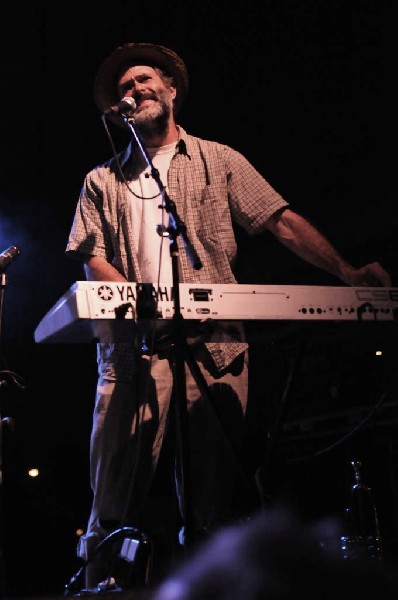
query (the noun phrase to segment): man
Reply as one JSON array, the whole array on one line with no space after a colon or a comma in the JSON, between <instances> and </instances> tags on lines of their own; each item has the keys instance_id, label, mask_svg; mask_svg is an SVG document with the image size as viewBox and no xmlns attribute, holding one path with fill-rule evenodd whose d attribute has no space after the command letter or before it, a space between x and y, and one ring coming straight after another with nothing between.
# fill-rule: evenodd
<instances>
[{"instance_id":1,"label":"man","mask_svg":"<svg viewBox=\"0 0 398 600\"><path fill-rule=\"evenodd\" d=\"M87 280L173 284L173 257L166 236L158 233L170 227L165 199L171 199L186 229L187 237L199 258L201 269L193 263L185 243L178 249L178 269L180 283L236 283L233 269L237 250L232 224L236 223L252 234L270 232L284 245L304 260L338 277L345 285L391 286L390 277L377 262L356 269L346 262L324 237L280 196L241 154L229 147L189 135L175 120L188 92L188 74L183 60L170 49L150 43L129 43L117 48L101 65L95 79L94 98L101 113L118 113L123 105L128 106L123 116L118 116L120 125L126 129L130 120L134 133L126 150L86 175L66 251L83 261ZM103 576L90 559L99 542L111 532L125 523L139 528L167 426L174 381L171 365L175 365L175 336L159 322L156 332L146 332L149 342L145 346L141 333L138 341L99 343L98 348L98 381L90 451L93 504L87 530L80 540L78 552L94 568L86 570L88 587L95 586ZM240 474L237 458L242 440L248 383L247 345L238 328L233 330L216 325L208 338L198 326L187 327L186 338L194 360L209 387L210 397L198 384L198 377L188 358L184 363L186 399L190 425L188 429L190 508L192 512L192 539L237 517L232 503L234 489ZM180 500L184 500L184 484L178 472Z\"/></svg>"}]
</instances>

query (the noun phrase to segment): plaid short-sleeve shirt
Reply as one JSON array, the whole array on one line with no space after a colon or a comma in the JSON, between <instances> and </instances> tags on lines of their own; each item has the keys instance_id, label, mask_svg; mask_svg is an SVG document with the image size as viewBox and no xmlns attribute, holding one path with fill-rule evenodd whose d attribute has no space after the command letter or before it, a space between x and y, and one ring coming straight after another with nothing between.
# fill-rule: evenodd
<instances>
[{"instance_id":1,"label":"plaid short-sleeve shirt","mask_svg":"<svg viewBox=\"0 0 398 600\"><path fill-rule=\"evenodd\" d=\"M267 221L274 213L287 205L285 201L243 155L226 145L192 136L179 127L180 136L169 168L167 182L168 194L185 226L188 238L195 249L203 265L201 269L195 269L183 243L179 243L180 282L185 283L237 283L233 270L237 252L237 246L233 228L234 221L251 235L264 231ZM91 256L102 256L114 265L128 281L142 282L135 241L132 232L131 213L129 207L129 191L119 172L116 160L112 159L96 167L86 175L76 210L66 249L67 253L83 260ZM222 343L207 341L206 345L212 356L216 366L220 371L228 366L236 356L248 347L242 339L226 339ZM127 181L133 178L140 151L132 144L119 155L119 162ZM125 358L117 362L117 351L107 352L108 362L107 372L112 371L111 362L126 364Z\"/></svg>"}]
</instances>

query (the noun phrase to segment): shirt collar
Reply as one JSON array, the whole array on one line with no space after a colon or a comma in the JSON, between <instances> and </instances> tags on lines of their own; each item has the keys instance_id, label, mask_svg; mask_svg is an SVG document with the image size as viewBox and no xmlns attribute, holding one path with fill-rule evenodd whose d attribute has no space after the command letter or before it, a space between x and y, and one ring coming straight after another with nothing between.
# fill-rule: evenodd
<instances>
[{"instance_id":1,"label":"shirt collar","mask_svg":"<svg viewBox=\"0 0 398 600\"><path fill-rule=\"evenodd\" d=\"M191 158L189 153L188 150L187 135L185 131L182 127L178 126L177 125L179 133L179 137L176 148L178 154L184 155L190 158Z\"/></svg>"},{"instance_id":2,"label":"shirt collar","mask_svg":"<svg viewBox=\"0 0 398 600\"><path fill-rule=\"evenodd\" d=\"M181 126L177 125L178 130L179 134L179 138L176 145L176 154L184 155L191 158L189 150L189 145L188 136L186 132ZM122 167L124 167L130 160L134 160L136 153L140 152L137 145L136 141L132 139L125 150L122 151L119 160Z\"/></svg>"}]
</instances>

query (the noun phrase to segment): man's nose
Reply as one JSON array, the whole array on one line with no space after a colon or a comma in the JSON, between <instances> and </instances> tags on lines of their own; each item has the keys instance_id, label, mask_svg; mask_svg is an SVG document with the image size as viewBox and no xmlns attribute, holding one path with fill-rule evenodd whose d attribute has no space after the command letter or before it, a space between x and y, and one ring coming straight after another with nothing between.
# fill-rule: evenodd
<instances>
[{"instance_id":1,"label":"man's nose","mask_svg":"<svg viewBox=\"0 0 398 600\"><path fill-rule=\"evenodd\" d=\"M146 89L145 84L143 83L136 83L134 93L138 95L141 95L145 93Z\"/></svg>"}]
</instances>

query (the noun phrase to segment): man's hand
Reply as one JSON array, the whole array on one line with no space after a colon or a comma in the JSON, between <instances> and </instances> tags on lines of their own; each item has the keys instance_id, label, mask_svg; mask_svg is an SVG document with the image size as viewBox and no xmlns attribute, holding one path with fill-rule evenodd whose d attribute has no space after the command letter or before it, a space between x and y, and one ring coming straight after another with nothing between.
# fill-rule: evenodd
<instances>
[{"instance_id":1,"label":"man's hand","mask_svg":"<svg viewBox=\"0 0 398 600\"><path fill-rule=\"evenodd\" d=\"M387 287L392 287L391 277L377 261L366 265L360 268L356 269L353 268L347 271L344 275L344 280L348 285L355 286Z\"/></svg>"}]
</instances>

